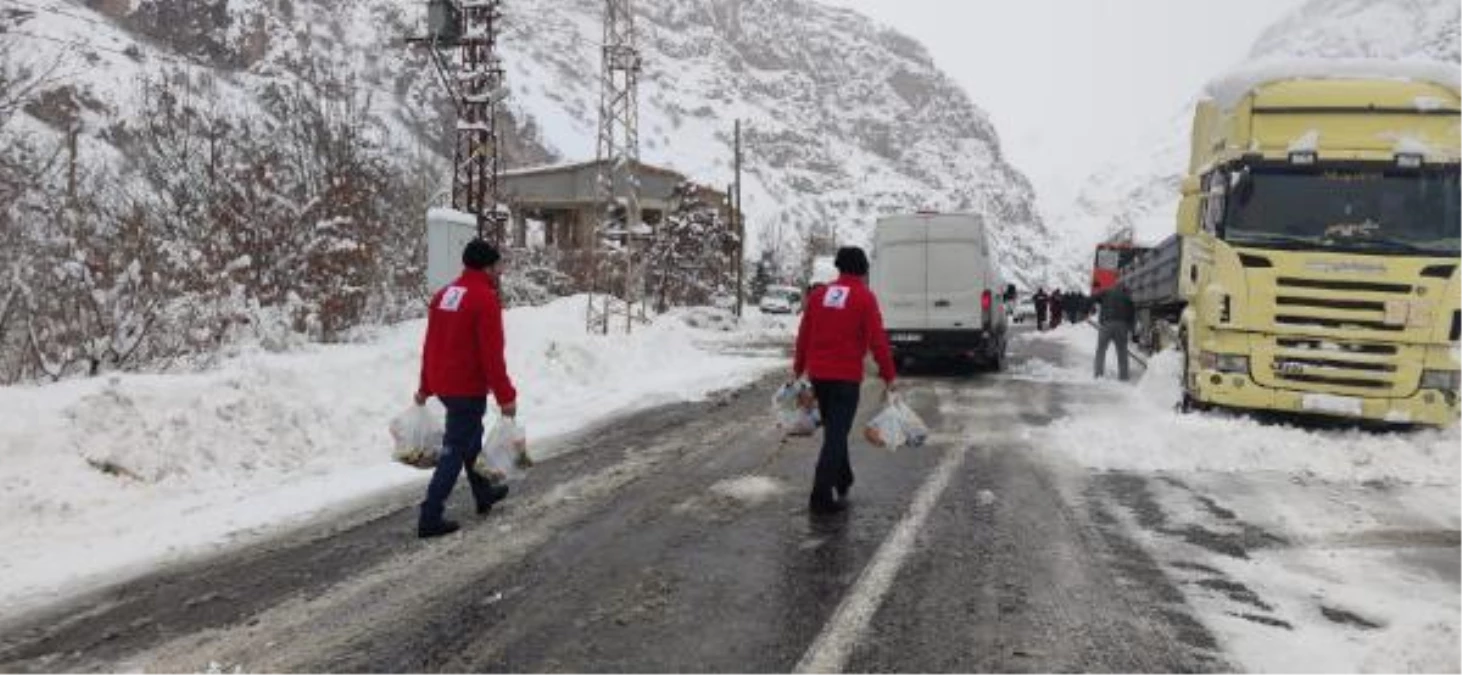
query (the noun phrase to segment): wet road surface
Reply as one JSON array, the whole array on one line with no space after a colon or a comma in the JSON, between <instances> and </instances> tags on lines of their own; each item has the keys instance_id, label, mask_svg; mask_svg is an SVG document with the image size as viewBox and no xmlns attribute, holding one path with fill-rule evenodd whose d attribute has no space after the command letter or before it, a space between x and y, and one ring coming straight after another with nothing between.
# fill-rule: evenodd
<instances>
[{"instance_id":1,"label":"wet road surface","mask_svg":"<svg viewBox=\"0 0 1462 675\"><path fill-rule=\"evenodd\" d=\"M1135 487L1044 459L1030 446L1030 430L1046 424L1070 402L1101 391L1008 377L910 377L907 397L936 432L927 447L888 454L855 438L853 457L857 480L847 514L810 518L805 508L817 440L784 438L766 423L772 381L704 403L666 407L617 422L570 442L576 450L541 464L489 518L472 517L463 485L451 510L466 526L458 535L425 544L414 539L414 491L389 494L370 515L312 527L259 548L184 565L0 625L0 671L76 670L465 671L1205 671L1229 669L1212 636L1194 619L1170 574L1148 557L1117 510ZM1031 342L1011 359L1063 360L1050 343ZM878 407L879 387L865 387L860 423Z\"/></svg>"}]
</instances>

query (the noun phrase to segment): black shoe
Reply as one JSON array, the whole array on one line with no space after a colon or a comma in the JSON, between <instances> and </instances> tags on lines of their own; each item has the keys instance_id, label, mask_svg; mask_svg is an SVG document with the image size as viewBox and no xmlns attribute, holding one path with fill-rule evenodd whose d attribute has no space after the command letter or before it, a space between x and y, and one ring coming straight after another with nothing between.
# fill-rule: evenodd
<instances>
[{"instance_id":1,"label":"black shoe","mask_svg":"<svg viewBox=\"0 0 1462 675\"><path fill-rule=\"evenodd\" d=\"M835 491L838 501L842 501L846 500L849 493L854 482L853 479L848 479L847 481L836 486Z\"/></svg>"},{"instance_id":2,"label":"black shoe","mask_svg":"<svg viewBox=\"0 0 1462 675\"><path fill-rule=\"evenodd\" d=\"M454 533L460 529L459 523L449 520L443 520L436 523L430 524L423 523L418 525L418 538L425 539L439 537Z\"/></svg>"},{"instance_id":3,"label":"black shoe","mask_svg":"<svg viewBox=\"0 0 1462 675\"><path fill-rule=\"evenodd\" d=\"M844 511L847 506L843 503L825 496L821 497L814 495L809 499L809 511L814 514L821 515L835 514Z\"/></svg>"},{"instance_id":4,"label":"black shoe","mask_svg":"<svg viewBox=\"0 0 1462 675\"><path fill-rule=\"evenodd\" d=\"M488 500L476 503L476 511L478 515L483 516L488 515L495 504L505 498L509 493L509 487L506 484L494 485L489 488Z\"/></svg>"}]
</instances>

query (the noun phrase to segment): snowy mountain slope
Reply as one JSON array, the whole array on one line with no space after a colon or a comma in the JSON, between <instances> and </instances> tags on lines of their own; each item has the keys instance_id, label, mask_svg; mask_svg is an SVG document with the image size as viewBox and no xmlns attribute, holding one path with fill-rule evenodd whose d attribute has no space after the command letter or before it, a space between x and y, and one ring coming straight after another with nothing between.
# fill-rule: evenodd
<instances>
[{"instance_id":1,"label":"snowy mountain slope","mask_svg":"<svg viewBox=\"0 0 1462 675\"><path fill-rule=\"evenodd\" d=\"M1462 18L1462 8L1448 0L1312 0L1275 24L1258 39L1250 54L1251 60L1277 58L1359 58L1426 59L1458 63L1459 22ZM1130 227L1138 242L1154 243L1171 234L1177 203L1177 189L1186 168L1192 104L1179 111L1153 136L1134 146L1133 153L1094 172L1071 204L1056 207L1053 229L1066 234L1067 248L1060 254L1068 266L1088 268L1094 244Z\"/></svg>"},{"instance_id":2,"label":"snowy mountain slope","mask_svg":"<svg viewBox=\"0 0 1462 675\"><path fill-rule=\"evenodd\" d=\"M989 119L932 62L921 46L854 13L799 0L657 0L639 3L639 25L647 66L641 92L643 157L719 183L730 181L732 119L746 120L747 210L759 221L757 241L789 240L817 224L834 226L841 240L862 243L877 213L925 208L980 211L991 217L1009 270L1045 268L1048 235L1032 207L1033 196L1026 179L1004 162ZM600 3L589 0L544 0L512 4L507 54L512 89L522 111L540 121L546 144L564 155L591 152L598 93L594 67Z\"/></svg>"},{"instance_id":3,"label":"snowy mountain slope","mask_svg":"<svg viewBox=\"0 0 1462 675\"><path fill-rule=\"evenodd\" d=\"M832 227L843 241L863 243L877 213L925 208L982 211L994 222L998 249L1017 278L1049 265L1050 236L1033 208L1033 193L1026 179L1003 160L995 133L984 113L937 67L919 44L851 12L800 0L644 0L636 5L646 65L641 94L642 156L717 186L731 182L731 125L740 117L746 126L747 206L753 249L765 242L796 249L812 226ZM190 4L179 0L20 0L17 39L44 59L69 63L61 82L85 121L83 146L105 156L109 128L139 111L138 77L184 78L209 105L254 112L269 86L304 81L331 91L354 91L363 115L394 153L445 170L441 149L450 118L425 56L402 45L401 37L421 32L425 4L382 0L257 0L206 3L208 11L181 11ZM597 68L602 4L593 0L514 0L505 4L507 34L503 43L511 100L510 166L592 156L598 97ZM59 131L66 121L37 109L32 122Z\"/></svg>"}]
</instances>

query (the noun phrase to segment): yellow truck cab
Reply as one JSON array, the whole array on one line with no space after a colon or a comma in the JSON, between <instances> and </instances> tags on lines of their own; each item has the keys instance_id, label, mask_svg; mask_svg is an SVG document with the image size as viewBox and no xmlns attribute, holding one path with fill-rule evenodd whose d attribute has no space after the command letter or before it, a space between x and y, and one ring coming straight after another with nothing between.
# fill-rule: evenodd
<instances>
[{"instance_id":1,"label":"yellow truck cab","mask_svg":"<svg viewBox=\"0 0 1462 675\"><path fill-rule=\"evenodd\" d=\"M1462 206L1459 190L1459 69L1453 64L1334 60L1278 63L1246 69L1212 83L1195 111L1189 174L1184 182L1176 237L1132 268L1140 322L1172 322L1185 355L1185 404L1302 413L1394 424L1448 426L1458 420L1459 358L1459 210Z\"/></svg>"}]
</instances>

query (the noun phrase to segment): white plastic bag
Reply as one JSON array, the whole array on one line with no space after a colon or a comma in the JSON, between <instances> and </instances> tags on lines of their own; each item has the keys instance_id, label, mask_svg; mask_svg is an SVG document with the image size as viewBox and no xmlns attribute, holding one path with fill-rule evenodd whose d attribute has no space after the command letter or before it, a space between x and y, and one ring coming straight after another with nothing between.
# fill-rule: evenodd
<instances>
[{"instance_id":1,"label":"white plastic bag","mask_svg":"<svg viewBox=\"0 0 1462 675\"><path fill-rule=\"evenodd\" d=\"M524 427L513 418L501 417L487 433L482 450L473 466L473 471L479 475L495 482L502 482L521 479L531 465L527 450L526 432Z\"/></svg>"},{"instance_id":2,"label":"white plastic bag","mask_svg":"<svg viewBox=\"0 0 1462 675\"><path fill-rule=\"evenodd\" d=\"M403 464L422 469L429 469L435 467L442 449L444 430L443 422L424 406L413 405L392 420L388 428L394 443L393 459Z\"/></svg>"},{"instance_id":3,"label":"white plastic bag","mask_svg":"<svg viewBox=\"0 0 1462 675\"><path fill-rule=\"evenodd\" d=\"M796 436L807 436L813 434L821 423L820 413L810 383L803 381L785 384L774 394L772 403L774 416L780 429L789 435Z\"/></svg>"},{"instance_id":4,"label":"white plastic bag","mask_svg":"<svg viewBox=\"0 0 1462 675\"><path fill-rule=\"evenodd\" d=\"M875 446L892 450L896 450L901 447L920 447L928 440L929 430L927 426L900 396L895 395L890 397L884 407L866 426L864 432L865 438Z\"/></svg>"}]
</instances>

